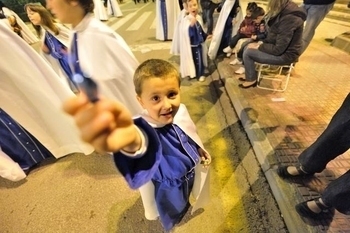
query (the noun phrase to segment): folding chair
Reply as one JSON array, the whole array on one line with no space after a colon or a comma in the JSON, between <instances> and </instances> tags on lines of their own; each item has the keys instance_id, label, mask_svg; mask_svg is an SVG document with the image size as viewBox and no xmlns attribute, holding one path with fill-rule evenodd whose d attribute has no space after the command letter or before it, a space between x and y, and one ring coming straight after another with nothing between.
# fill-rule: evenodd
<instances>
[{"instance_id":1,"label":"folding chair","mask_svg":"<svg viewBox=\"0 0 350 233\"><path fill-rule=\"evenodd\" d=\"M262 89L280 92L284 92L287 88L292 70L294 67L294 63L292 63L288 65L275 65L263 64L257 63L258 78L257 82L257 87ZM271 82L269 83L263 80L270 80ZM280 85L275 85L276 83Z\"/></svg>"}]
</instances>

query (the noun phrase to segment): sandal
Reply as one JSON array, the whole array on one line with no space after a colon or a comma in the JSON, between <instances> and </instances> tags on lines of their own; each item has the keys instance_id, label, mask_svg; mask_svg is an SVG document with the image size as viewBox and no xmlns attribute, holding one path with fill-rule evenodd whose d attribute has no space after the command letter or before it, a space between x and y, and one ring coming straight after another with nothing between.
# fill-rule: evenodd
<instances>
[{"instance_id":1,"label":"sandal","mask_svg":"<svg viewBox=\"0 0 350 233\"><path fill-rule=\"evenodd\" d=\"M316 219L321 218L323 218L331 213L331 210L334 208L328 207L326 206L319 201L320 198L315 198L317 199L313 199L306 201L305 201L296 205L295 208L299 215L303 217ZM319 209L322 210L318 213L317 213L313 211L308 207L307 203L311 201L314 201Z\"/></svg>"},{"instance_id":2,"label":"sandal","mask_svg":"<svg viewBox=\"0 0 350 233\"><path fill-rule=\"evenodd\" d=\"M314 173L308 173L302 170L301 167L302 166L295 166L298 172L298 174L296 175L290 174L288 171L288 167L293 167L291 166L279 166L277 169L277 174L282 178L288 178L305 177L314 175Z\"/></svg>"}]
</instances>

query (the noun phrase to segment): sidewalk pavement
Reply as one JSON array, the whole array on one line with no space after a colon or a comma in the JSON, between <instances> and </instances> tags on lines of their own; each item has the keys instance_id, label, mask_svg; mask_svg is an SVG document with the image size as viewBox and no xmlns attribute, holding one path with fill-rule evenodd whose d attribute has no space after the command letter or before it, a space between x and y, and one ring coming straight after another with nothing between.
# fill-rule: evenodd
<instances>
[{"instance_id":1,"label":"sidewalk pavement","mask_svg":"<svg viewBox=\"0 0 350 233\"><path fill-rule=\"evenodd\" d=\"M231 99L238 116L239 116L251 142L258 160L267 178L288 229L291 233L316 232L350 232L350 217L336 212L332 219L323 219L319 221L303 220L296 212L294 206L299 202L317 197L327 184L350 169L350 153L348 152L332 161L328 164L327 169L313 178L302 183L290 183L278 177L275 170L278 164L295 164L298 155L312 143L323 131L334 114L350 91L349 77L350 73L350 54L333 47L323 39L333 37L350 30L350 27L338 24L331 21L324 20L318 28L315 36L309 47L300 58L292 75L286 91L282 93L275 93L257 88L242 89L238 88L238 77L244 77L244 75L237 75L233 73L239 66L232 66L228 63L233 59L219 57L215 62L220 76ZM273 102L273 97L284 98L284 102Z\"/></svg>"}]
</instances>

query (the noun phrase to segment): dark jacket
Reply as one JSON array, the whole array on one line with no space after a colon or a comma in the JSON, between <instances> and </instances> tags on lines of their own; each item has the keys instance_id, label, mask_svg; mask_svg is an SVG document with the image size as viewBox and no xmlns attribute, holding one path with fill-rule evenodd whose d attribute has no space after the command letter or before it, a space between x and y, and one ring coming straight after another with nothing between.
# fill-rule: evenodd
<instances>
[{"instance_id":1,"label":"dark jacket","mask_svg":"<svg viewBox=\"0 0 350 233\"><path fill-rule=\"evenodd\" d=\"M303 2L304 4L317 5L327 5L335 2L335 0L304 0Z\"/></svg>"},{"instance_id":2,"label":"dark jacket","mask_svg":"<svg viewBox=\"0 0 350 233\"><path fill-rule=\"evenodd\" d=\"M304 9L296 5L296 3L289 1L286 5L278 15L274 17L269 19L267 23L268 28L267 31L267 37L263 40L263 44L259 46L259 50L266 53L277 56L281 56L282 59L286 61L286 64L293 62L300 56L302 48L302 37L304 22L306 19L306 13Z\"/></svg>"}]
</instances>

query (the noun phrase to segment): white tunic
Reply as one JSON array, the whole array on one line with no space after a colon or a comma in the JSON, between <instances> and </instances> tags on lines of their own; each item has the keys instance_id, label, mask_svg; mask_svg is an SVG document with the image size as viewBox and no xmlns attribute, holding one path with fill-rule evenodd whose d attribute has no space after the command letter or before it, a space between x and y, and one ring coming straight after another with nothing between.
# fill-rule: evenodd
<instances>
[{"instance_id":1,"label":"white tunic","mask_svg":"<svg viewBox=\"0 0 350 233\"><path fill-rule=\"evenodd\" d=\"M136 94L134 89L133 78L134 73L139 64L135 57L126 43L123 38L106 25L93 17L90 13L73 29L73 32L77 32L78 42L78 53L80 66L85 76L89 77L96 81L101 95L107 98L119 101L125 105L130 110L132 114L139 114L142 110L142 109L136 98Z\"/></svg>"},{"instance_id":2,"label":"white tunic","mask_svg":"<svg viewBox=\"0 0 350 233\"><path fill-rule=\"evenodd\" d=\"M180 12L180 9L179 4L177 0L165 0L167 17L167 39L170 40L173 38L174 31L176 26L177 18ZM156 0L156 39L164 41L165 40L164 35L164 30L163 26L162 19L160 4L160 0Z\"/></svg>"},{"instance_id":3,"label":"white tunic","mask_svg":"<svg viewBox=\"0 0 350 233\"><path fill-rule=\"evenodd\" d=\"M35 36L35 35L22 20L15 12L5 7L2 8L5 15L6 16L8 17L12 15L16 17L16 20L18 24L22 29L21 34L22 32L22 36L25 41L30 44L35 43L39 41L38 37ZM8 25L10 26L9 23Z\"/></svg>"},{"instance_id":4,"label":"white tunic","mask_svg":"<svg viewBox=\"0 0 350 233\"><path fill-rule=\"evenodd\" d=\"M215 60L221 42L224 31L225 25L228 17L235 3L235 0L226 0L219 15L215 29L213 32L213 36L208 50L208 55L211 60ZM236 23L233 25L232 32L232 36L236 34L241 23L243 19L243 15L241 9L237 14L235 19Z\"/></svg>"},{"instance_id":5,"label":"white tunic","mask_svg":"<svg viewBox=\"0 0 350 233\"><path fill-rule=\"evenodd\" d=\"M195 17L191 15L187 15L182 22L181 31L182 39L180 43L180 72L182 77L184 78L189 76L190 77L196 77L196 72L195 65L193 60L190 40L189 33L190 22L192 17ZM207 59L207 47L205 41L201 44L202 46L202 57L204 66L207 67L208 64ZM203 24L201 16L197 15L196 18L199 23L202 27L203 29Z\"/></svg>"},{"instance_id":6,"label":"white tunic","mask_svg":"<svg viewBox=\"0 0 350 233\"><path fill-rule=\"evenodd\" d=\"M181 33L182 22L185 17L187 13L185 9L183 9L180 13L177 19L176 27L175 28L172 42L172 46L170 52L171 54L175 55L179 55L180 53L180 49Z\"/></svg>"},{"instance_id":7,"label":"white tunic","mask_svg":"<svg viewBox=\"0 0 350 233\"><path fill-rule=\"evenodd\" d=\"M62 110L62 102L68 98L74 95L63 81L42 58L39 54L7 27L4 23L0 21L0 41L6 41L6 43L0 43L0 54L6 54L6 59L2 59L0 65L0 106L20 124L35 137L57 158L76 152L88 154L93 153L93 148L81 141L79 133L72 118L66 115Z\"/></svg>"},{"instance_id":8,"label":"white tunic","mask_svg":"<svg viewBox=\"0 0 350 233\"><path fill-rule=\"evenodd\" d=\"M123 15L118 3L117 2L116 0L107 0L107 11L108 15L114 16L117 17L122 17Z\"/></svg>"},{"instance_id":9,"label":"white tunic","mask_svg":"<svg viewBox=\"0 0 350 233\"><path fill-rule=\"evenodd\" d=\"M108 19L107 11L106 10L104 6L102 1L100 0L93 0L94 4L94 12L95 18L100 20L107 21Z\"/></svg>"}]
</instances>

